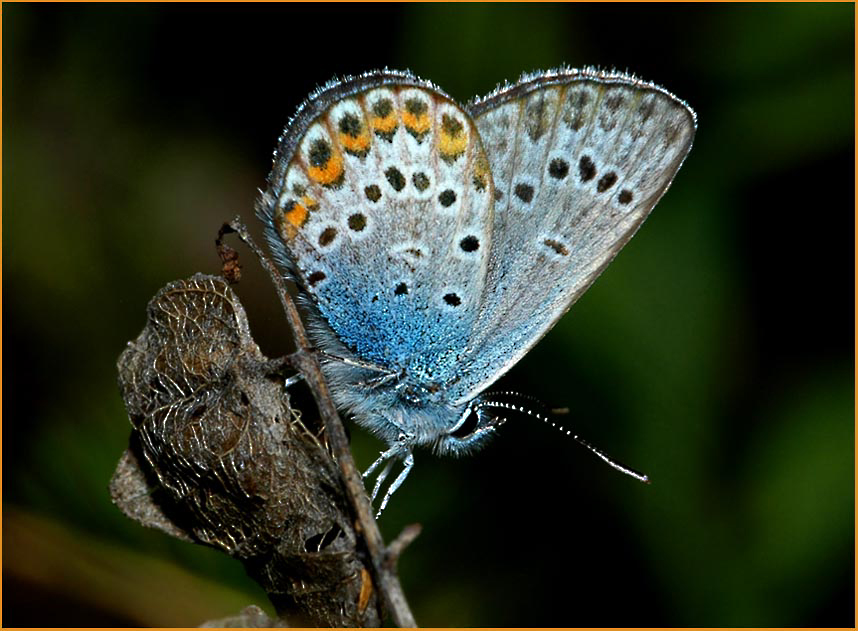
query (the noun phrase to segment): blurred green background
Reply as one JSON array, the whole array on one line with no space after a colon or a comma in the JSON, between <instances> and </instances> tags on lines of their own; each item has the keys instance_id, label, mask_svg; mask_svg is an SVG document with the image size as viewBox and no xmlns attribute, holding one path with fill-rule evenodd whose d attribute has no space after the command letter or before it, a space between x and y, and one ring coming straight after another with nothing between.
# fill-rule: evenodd
<instances>
[{"instance_id":1,"label":"blurred green background","mask_svg":"<svg viewBox=\"0 0 858 631\"><path fill-rule=\"evenodd\" d=\"M422 522L425 531L401 559L401 577L419 623L428 626L854 626L854 8L852 4L682 5L216 5L3 5L3 11L3 392L3 623L7 626L195 625L255 603L271 608L237 563L215 551L176 541L126 520L110 503L106 487L131 429L116 387L115 360L143 327L147 300L168 281L219 268L212 241L221 222L240 212L259 236L251 208L269 170L275 139L304 96L333 76L381 67L410 68L463 101L530 70L566 64L626 69L670 89L697 109L700 127L690 157L650 220L570 314L499 385L571 410L565 422L609 453L654 478L649 488L618 474L538 422L508 423L495 443L467 460L438 459L426 452L380 522L389 539L407 523ZM258 340L271 357L288 351L290 342L272 289L245 252L245 279L239 287ZM382 445L352 427L355 455L365 468Z\"/></svg>"}]
</instances>

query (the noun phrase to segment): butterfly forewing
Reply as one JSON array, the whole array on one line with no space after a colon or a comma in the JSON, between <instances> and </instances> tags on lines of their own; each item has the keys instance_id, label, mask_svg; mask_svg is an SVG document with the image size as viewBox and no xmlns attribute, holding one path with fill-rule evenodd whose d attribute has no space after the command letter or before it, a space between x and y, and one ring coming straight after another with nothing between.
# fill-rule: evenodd
<instances>
[{"instance_id":1,"label":"butterfly forewing","mask_svg":"<svg viewBox=\"0 0 858 631\"><path fill-rule=\"evenodd\" d=\"M359 358L427 380L453 370L479 310L490 250L493 188L487 160L471 118L448 97L420 82L381 77L334 99L322 92L315 100L332 102L283 140L280 146L289 148L273 190L277 191L268 211L276 233L271 245L285 249L283 258L341 342Z\"/></svg>"},{"instance_id":2,"label":"butterfly forewing","mask_svg":"<svg viewBox=\"0 0 858 631\"><path fill-rule=\"evenodd\" d=\"M491 258L482 301L483 307L469 338L469 355L456 388L459 402L471 399L517 362L555 323L596 278L638 228L669 185L691 147L695 126L695 115L686 105L662 89L621 75L571 71L523 81L470 106L488 157L496 189Z\"/></svg>"}]
</instances>

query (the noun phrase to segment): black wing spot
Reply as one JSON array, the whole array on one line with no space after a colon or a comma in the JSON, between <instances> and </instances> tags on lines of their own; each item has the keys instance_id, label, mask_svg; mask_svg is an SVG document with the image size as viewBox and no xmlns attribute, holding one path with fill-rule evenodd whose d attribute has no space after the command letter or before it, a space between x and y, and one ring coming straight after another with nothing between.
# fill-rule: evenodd
<instances>
[{"instance_id":1,"label":"black wing spot","mask_svg":"<svg viewBox=\"0 0 858 631\"><path fill-rule=\"evenodd\" d=\"M357 138L362 132L362 125L360 120L354 113L347 113L339 120L339 131L344 134L353 138Z\"/></svg>"},{"instance_id":2,"label":"black wing spot","mask_svg":"<svg viewBox=\"0 0 858 631\"><path fill-rule=\"evenodd\" d=\"M632 192L626 189L625 189L620 192L618 199L619 203L625 205L629 204L633 198Z\"/></svg>"},{"instance_id":3,"label":"black wing spot","mask_svg":"<svg viewBox=\"0 0 858 631\"><path fill-rule=\"evenodd\" d=\"M566 177L569 171L569 164L564 160L560 158L555 158L550 162L548 170L550 175L556 179L562 179Z\"/></svg>"},{"instance_id":4,"label":"black wing spot","mask_svg":"<svg viewBox=\"0 0 858 631\"><path fill-rule=\"evenodd\" d=\"M326 278L326 274L321 271L312 272L307 278L307 281L311 287L315 285Z\"/></svg>"},{"instance_id":5,"label":"black wing spot","mask_svg":"<svg viewBox=\"0 0 858 631\"><path fill-rule=\"evenodd\" d=\"M534 195L534 190L532 186L524 183L520 183L515 186L514 191L515 195L522 201L529 204L532 200Z\"/></svg>"},{"instance_id":6,"label":"black wing spot","mask_svg":"<svg viewBox=\"0 0 858 631\"><path fill-rule=\"evenodd\" d=\"M448 293L443 296L444 301L449 305L455 307L459 306L461 304L461 300L459 296L454 293Z\"/></svg>"},{"instance_id":7,"label":"black wing spot","mask_svg":"<svg viewBox=\"0 0 858 631\"><path fill-rule=\"evenodd\" d=\"M379 118L385 118L392 112L393 108L393 102L389 99L379 99L374 103L372 107L372 111L375 116Z\"/></svg>"},{"instance_id":8,"label":"black wing spot","mask_svg":"<svg viewBox=\"0 0 858 631\"><path fill-rule=\"evenodd\" d=\"M460 241L460 246L463 251L468 252L472 252L476 251L479 247L479 241L477 237L472 235L468 235Z\"/></svg>"},{"instance_id":9,"label":"black wing spot","mask_svg":"<svg viewBox=\"0 0 858 631\"><path fill-rule=\"evenodd\" d=\"M596 175L596 168L591 158L587 156L583 156L579 162L579 175L582 182L586 182L592 180Z\"/></svg>"},{"instance_id":10,"label":"black wing spot","mask_svg":"<svg viewBox=\"0 0 858 631\"><path fill-rule=\"evenodd\" d=\"M562 243L556 240L552 239L545 239L543 243L547 246L551 248L557 254L563 256L567 256L569 252L568 248Z\"/></svg>"},{"instance_id":11,"label":"black wing spot","mask_svg":"<svg viewBox=\"0 0 858 631\"><path fill-rule=\"evenodd\" d=\"M611 187L618 180L617 176L615 172L611 171L602 176L599 180L597 184L597 191L601 193L605 191Z\"/></svg>"},{"instance_id":12,"label":"black wing spot","mask_svg":"<svg viewBox=\"0 0 858 631\"><path fill-rule=\"evenodd\" d=\"M430 183L428 176L425 173L419 172L413 175L412 181L417 190L421 192L425 191L429 187Z\"/></svg>"},{"instance_id":13,"label":"black wing spot","mask_svg":"<svg viewBox=\"0 0 858 631\"><path fill-rule=\"evenodd\" d=\"M442 130L447 134L453 138L458 138L461 134L464 128L462 122L447 114L442 115Z\"/></svg>"},{"instance_id":14,"label":"black wing spot","mask_svg":"<svg viewBox=\"0 0 858 631\"><path fill-rule=\"evenodd\" d=\"M418 98L411 98L405 102L406 109L409 113L415 116L419 116L427 112L428 106L425 102Z\"/></svg>"},{"instance_id":15,"label":"black wing spot","mask_svg":"<svg viewBox=\"0 0 858 631\"><path fill-rule=\"evenodd\" d=\"M327 246L334 241L337 235L337 230L333 227L327 227L321 234L318 241L320 246Z\"/></svg>"},{"instance_id":16,"label":"black wing spot","mask_svg":"<svg viewBox=\"0 0 858 631\"><path fill-rule=\"evenodd\" d=\"M328 163L331 157L332 153L330 144L325 139L316 139L311 145L308 156L311 166L318 168L324 168Z\"/></svg>"},{"instance_id":17,"label":"black wing spot","mask_svg":"<svg viewBox=\"0 0 858 631\"><path fill-rule=\"evenodd\" d=\"M348 225L350 229L356 232L359 232L365 229L366 225L366 217L361 213L356 213L351 215L348 219Z\"/></svg>"},{"instance_id":18,"label":"black wing spot","mask_svg":"<svg viewBox=\"0 0 858 631\"><path fill-rule=\"evenodd\" d=\"M407 283L402 282L398 284L394 290L394 294L397 295L403 295L408 294L408 288L406 284Z\"/></svg>"},{"instance_id":19,"label":"black wing spot","mask_svg":"<svg viewBox=\"0 0 858 631\"><path fill-rule=\"evenodd\" d=\"M441 192L438 198L442 206L447 207L451 206L456 200L456 195L454 191L450 189L448 189L442 192Z\"/></svg>"},{"instance_id":20,"label":"black wing spot","mask_svg":"<svg viewBox=\"0 0 858 631\"><path fill-rule=\"evenodd\" d=\"M373 184L365 187L364 191L366 196L369 200L373 202L377 202L381 197L381 193L380 189L377 185Z\"/></svg>"},{"instance_id":21,"label":"black wing spot","mask_svg":"<svg viewBox=\"0 0 858 631\"><path fill-rule=\"evenodd\" d=\"M398 192L402 190L406 183L405 178L401 172L395 167L389 167L385 172L386 179L394 189Z\"/></svg>"}]
</instances>

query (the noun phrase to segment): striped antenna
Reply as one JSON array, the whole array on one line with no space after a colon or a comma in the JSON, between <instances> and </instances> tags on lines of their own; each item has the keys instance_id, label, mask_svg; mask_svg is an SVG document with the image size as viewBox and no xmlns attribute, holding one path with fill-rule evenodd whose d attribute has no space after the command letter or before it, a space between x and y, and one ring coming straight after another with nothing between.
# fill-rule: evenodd
<instances>
[{"instance_id":1,"label":"striped antenna","mask_svg":"<svg viewBox=\"0 0 858 631\"><path fill-rule=\"evenodd\" d=\"M545 407L539 400L533 397L512 391L486 393L492 400L481 400L475 409L490 408L498 408L531 416L543 421L571 438L594 454L611 467L646 484L651 482L648 476L622 464L571 431L558 424L546 415L521 405L512 402L494 399L497 397L510 397L514 399L523 399L535 402L541 407Z\"/></svg>"}]
</instances>

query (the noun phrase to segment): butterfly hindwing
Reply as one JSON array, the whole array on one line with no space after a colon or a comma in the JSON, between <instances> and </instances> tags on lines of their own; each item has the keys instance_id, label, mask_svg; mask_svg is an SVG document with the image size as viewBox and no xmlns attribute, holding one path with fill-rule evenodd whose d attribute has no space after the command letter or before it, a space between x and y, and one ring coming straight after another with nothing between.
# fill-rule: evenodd
<instances>
[{"instance_id":1,"label":"butterfly hindwing","mask_svg":"<svg viewBox=\"0 0 858 631\"><path fill-rule=\"evenodd\" d=\"M281 144L279 162L262 213L269 218L269 240L337 337L357 358L391 369L431 375L454 370L457 349L463 348L479 309L490 251L493 188L488 163L471 118L441 91L408 75L380 73L337 85L317 95L309 104L312 113L300 125L291 124Z\"/></svg>"}]
</instances>

